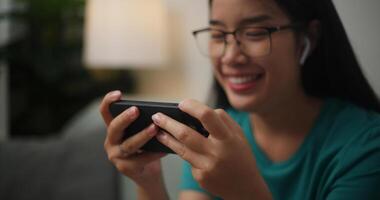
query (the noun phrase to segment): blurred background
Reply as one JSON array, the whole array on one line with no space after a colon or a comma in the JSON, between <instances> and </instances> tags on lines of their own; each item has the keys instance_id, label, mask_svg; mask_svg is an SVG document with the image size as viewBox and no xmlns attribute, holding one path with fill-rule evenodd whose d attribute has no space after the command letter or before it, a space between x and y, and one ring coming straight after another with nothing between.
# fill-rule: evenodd
<instances>
[{"instance_id":1,"label":"blurred background","mask_svg":"<svg viewBox=\"0 0 380 200\"><path fill-rule=\"evenodd\" d=\"M177 2L173 0L144 2L131 6L124 5L129 1L113 0L109 1L95 0L86 1L82 0L1 0L2 9L1 20L2 49L1 47L2 67L7 75L7 86L8 130L9 137L27 136L44 136L58 133L62 126L85 105L111 90L119 89L128 94L144 94L153 97L177 100L185 97L204 98L204 92L208 87L204 80L209 74L205 73L208 69L207 63L196 53L192 43L191 30L206 24L205 7L200 5L204 14L190 17L190 7L199 4L205 5L203 1L189 3ZM151 12L142 11L144 4L150 6ZM136 7L134 14L126 9ZM198 78L194 86L192 82L194 76Z\"/></svg>"},{"instance_id":2,"label":"blurred background","mask_svg":"<svg viewBox=\"0 0 380 200\"><path fill-rule=\"evenodd\" d=\"M124 92L127 98L169 101L176 102L186 98L193 98L204 102L208 102L212 76L209 61L198 52L190 31L207 25L208 8L206 0L179 1L174 0L0 0L0 172L12 170L9 179L0 178L0 199L31 199L35 198L50 199L59 199L67 196L73 199L100 199L104 196L108 199L134 199L133 186L127 179L119 177L112 167L108 165L102 150L102 144L105 130L97 110L101 97L109 91L118 89ZM380 42L379 0L334 0L363 69L376 92L380 94L380 70L378 62ZM175 156L165 157L168 184L171 197L176 198L175 189L179 179L181 163ZM57 180L53 190L42 189L45 185L50 188L52 174ZM36 179L37 185L32 178L22 184L17 181L31 174ZM45 168L47 159L56 169L47 173ZM21 198L13 196L12 191L19 194L26 194ZM96 172L102 172L104 177L95 177ZM72 179L63 178L64 171ZM45 178L38 176L39 169ZM94 188L99 190L88 195ZM93 171L88 169L92 162ZM29 194L25 191L32 192L35 196Z\"/></svg>"}]
</instances>

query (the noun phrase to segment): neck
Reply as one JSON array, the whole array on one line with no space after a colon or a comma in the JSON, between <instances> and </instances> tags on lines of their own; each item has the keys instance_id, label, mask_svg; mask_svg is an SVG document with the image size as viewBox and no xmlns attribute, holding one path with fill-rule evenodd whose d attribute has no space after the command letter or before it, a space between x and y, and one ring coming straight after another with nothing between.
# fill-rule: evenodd
<instances>
[{"instance_id":1,"label":"neck","mask_svg":"<svg viewBox=\"0 0 380 200\"><path fill-rule=\"evenodd\" d=\"M263 112L253 113L250 115L251 119L251 123L253 126L255 140L267 155L274 161L278 161L285 160L295 152L303 141L306 136L310 131L320 111L322 105L322 101L318 99L304 96L304 97L283 102L269 111Z\"/></svg>"},{"instance_id":2,"label":"neck","mask_svg":"<svg viewBox=\"0 0 380 200\"><path fill-rule=\"evenodd\" d=\"M268 134L270 135L287 134L295 134L310 129L314 121L318 115L321 108L322 102L320 99L309 97L304 96L295 100L293 99L282 104L277 106L269 111L257 113L253 113L250 115L252 124L254 124L254 128L255 132Z\"/></svg>"}]
</instances>

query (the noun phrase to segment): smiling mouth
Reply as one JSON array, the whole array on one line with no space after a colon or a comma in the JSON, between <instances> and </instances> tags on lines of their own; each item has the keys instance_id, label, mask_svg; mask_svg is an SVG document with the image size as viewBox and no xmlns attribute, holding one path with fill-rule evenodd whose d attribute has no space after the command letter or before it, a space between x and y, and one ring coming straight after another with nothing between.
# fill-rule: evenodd
<instances>
[{"instance_id":1,"label":"smiling mouth","mask_svg":"<svg viewBox=\"0 0 380 200\"><path fill-rule=\"evenodd\" d=\"M259 81L263 78L264 74L262 73L259 74L249 75L234 76L230 76L226 78L229 88L236 92L245 92L250 91L253 89L255 89Z\"/></svg>"},{"instance_id":2,"label":"smiling mouth","mask_svg":"<svg viewBox=\"0 0 380 200\"><path fill-rule=\"evenodd\" d=\"M240 76L230 77L226 79L233 84L242 84L249 83L255 81L256 81L262 77L262 74L258 74L254 75L244 76Z\"/></svg>"}]
</instances>

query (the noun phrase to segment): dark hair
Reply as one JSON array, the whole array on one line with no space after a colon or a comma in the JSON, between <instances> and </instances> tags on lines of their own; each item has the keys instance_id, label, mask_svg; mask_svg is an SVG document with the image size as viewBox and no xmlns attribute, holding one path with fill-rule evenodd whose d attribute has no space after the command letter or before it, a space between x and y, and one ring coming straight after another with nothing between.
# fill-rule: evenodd
<instances>
[{"instance_id":1,"label":"dark hair","mask_svg":"<svg viewBox=\"0 0 380 200\"><path fill-rule=\"evenodd\" d=\"M332 97L348 101L369 110L380 112L380 105L379 100L363 74L347 36L345 30L336 10L331 0L275 0L280 7L287 13L292 21L306 25L312 20L319 20L321 24L320 39L315 50L311 54L302 68L301 73L302 84L305 92L308 95L321 98ZM214 87L216 94L216 106L224 108L229 107L230 105L224 91L215 79L214 82ZM209 0L210 6L213 0ZM305 27L302 31L306 31Z\"/></svg>"}]
</instances>

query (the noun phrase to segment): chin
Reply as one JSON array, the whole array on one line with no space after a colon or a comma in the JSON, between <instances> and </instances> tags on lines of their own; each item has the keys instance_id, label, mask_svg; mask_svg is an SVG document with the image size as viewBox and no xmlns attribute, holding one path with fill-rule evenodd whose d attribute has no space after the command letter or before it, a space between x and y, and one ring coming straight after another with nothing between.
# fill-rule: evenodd
<instances>
[{"instance_id":1,"label":"chin","mask_svg":"<svg viewBox=\"0 0 380 200\"><path fill-rule=\"evenodd\" d=\"M253 94L235 94L229 91L226 92L228 100L232 107L240 111L249 112L251 112L250 113L259 111L262 107L263 105L261 99L260 101L261 98Z\"/></svg>"}]
</instances>

